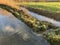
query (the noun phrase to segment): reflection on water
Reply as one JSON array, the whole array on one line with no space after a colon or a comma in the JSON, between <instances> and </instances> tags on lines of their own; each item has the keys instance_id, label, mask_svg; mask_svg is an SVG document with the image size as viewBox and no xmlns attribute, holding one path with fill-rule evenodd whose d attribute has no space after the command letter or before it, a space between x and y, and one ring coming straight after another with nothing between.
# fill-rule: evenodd
<instances>
[{"instance_id":1,"label":"reflection on water","mask_svg":"<svg viewBox=\"0 0 60 45\"><path fill-rule=\"evenodd\" d=\"M37 18L38 20L45 21L49 22L55 25L60 27L60 21L57 21L47 17L39 15L39 14L29 11L29 12L32 16Z\"/></svg>"},{"instance_id":2,"label":"reflection on water","mask_svg":"<svg viewBox=\"0 0 60 45\"><path fill-rule=\"evenodd\" d=\"M17 19L13 16L13 18L11 18L12 16L12 14L10 14L6 16L4 16L3 13L2 15L0 11L0 45L49 45L49 43L41 36L39 37L33 34L33 33L29 27L19 20Z\"/></svg>"},{"instance_id":3,"label":"reflection on water","mask_svg":"<svg viewBox=\"0 0 60 45\"><path fill-rule=\"evenodd\" d=\"M22 32L27 32L28 31L29 32L29 31L31 32L30 30L31 30L29 27L26 26L24 23L15 18L11 18L10 15L7 16L2 16L2 15L0 15L0 32L3 31L3 33L5 33L5 34L3 34L3 36L9 35L8 36L18 32L20 33L21 32L22 33ZM6 31L8 31L6 32ZM20 31L20 32L19 31ZM5 32L6 32L6 33ZM7 32L8 32L8 33ZM7 33L7 34L6 33Z\"/></svg>"},{"instance_id":4,"label":"reflection on water","mask_svg":"<svg viewBox=\"0 0 60 45\"><path fill-rule=\"evenodd\" d=\"M12 13L9 13L9 12L5 10L0 8L0 14L4 14L2 15L6 16L10 14Z\"/></svg>"}]
</instances>

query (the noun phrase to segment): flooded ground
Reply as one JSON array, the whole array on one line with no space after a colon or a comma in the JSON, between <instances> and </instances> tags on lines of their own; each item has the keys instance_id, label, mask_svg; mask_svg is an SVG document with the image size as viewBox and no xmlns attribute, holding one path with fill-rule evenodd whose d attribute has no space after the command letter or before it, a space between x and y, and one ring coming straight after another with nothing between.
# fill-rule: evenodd
<instances>
[{"instance_id":1,"label":"flooded ground","mask_svg":"<svg viewBox=\"0 0 60 45\"><path fill-rule=\"evenodd\" d=\"M42 36L38 36L36 35L31 31L33 29L31 29L25 24L16 18L10 13L4 10L0 9L0 45L50 45ZM3 13L2 14L2 12L3 12Z\"/></svg>"}]
</instances>

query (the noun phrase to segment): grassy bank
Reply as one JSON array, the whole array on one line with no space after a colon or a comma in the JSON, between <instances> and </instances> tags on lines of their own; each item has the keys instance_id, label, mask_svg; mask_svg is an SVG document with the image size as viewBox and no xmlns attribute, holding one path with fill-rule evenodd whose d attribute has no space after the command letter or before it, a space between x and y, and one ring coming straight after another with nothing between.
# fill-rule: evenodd
<instances>
[{"instance_id":1,"label":"grassy bank","mask_svg":"<svg viewBox=\"0 0 60 45\"><path fill-rule=\"evenodd\" d=\"M46 34L46 38L51 44L52 45L60 45L60 29L56 29L51 31L47 33ZM44 34L44 36L45 36L45 35Z\"/></svg>"},{"instance_id":2,"label":"grassy bank","mask_svg":"<svg viewBox=\"0 0 60 45\"><path fill-rule=\"evenodd\" d=\"M60 12L60 2L23 2L23 4L28 6L29 7L37 8L40 9L47 10L53 12ZM21 2L21 4L22 4L22 3Z\"/></svg>"}]
</instances>

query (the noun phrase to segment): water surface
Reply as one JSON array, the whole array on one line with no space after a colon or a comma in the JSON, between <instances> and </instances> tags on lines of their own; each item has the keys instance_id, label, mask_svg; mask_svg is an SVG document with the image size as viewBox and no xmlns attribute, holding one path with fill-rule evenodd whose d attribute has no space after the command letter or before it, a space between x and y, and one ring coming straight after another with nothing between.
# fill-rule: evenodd
<instances>
[{"instance_id":1,"label":"water surface","mask_svg":"<svg viewBox=\"0 0 60 45\"><path fill-rule=\"evenodd\" d=\"M7 12L8 13L4 12L4 11L3 9L1 13L1 9L0 11L0 45L50 45L42 36L38 36L33 33L32 30L33 29L30 29L27 25L22 22L20 21L22 20L19 20L12 15L11 13ZM3 13L2 14L2 12L3 12ZM6 14L5 15L5 13L6 13Z\"/></svg>"}]
</instances>

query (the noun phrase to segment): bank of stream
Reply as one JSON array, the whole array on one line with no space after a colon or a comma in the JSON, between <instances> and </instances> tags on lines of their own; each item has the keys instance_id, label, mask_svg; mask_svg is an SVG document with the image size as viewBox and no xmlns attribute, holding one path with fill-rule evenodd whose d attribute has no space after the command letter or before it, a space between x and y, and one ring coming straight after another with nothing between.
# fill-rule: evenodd
<instances>
[{"instance_id":1,"label":"bank of stream","mask_svg":"<svg viewBox=\"0 0 60 45\"><path fill-rule=\"evenodd\" d=\"M21 10L16 10L17 9L11 8L12 7L6 6L6 5L0 5L0 7L12 13L18 19L25 23L26 25L32 29L31 31L35 32L36 33L42 34L43 32L46 32L47 30L60 30L59 28L60 28L60 22L56 21L52 19L49 19L49 18L43 16L39 16L37 14L29 11L27 9L21 7ZM37 40L37 44L40 45L40 42L41 40L37 40L37 39L39 39L39 38L36 39L36 38L33 37L33 35L31 35L31 42L33 39L34 38L35 41L35 39ZM47 42L44 41L44 43L41 43L41 45L43 45L47 43L47 45L49 45ZM27 35L29 35L30 36L30 33L28 32ZM41 19L37 17L42 17ZM23 39L27 37L25 37L22 35L24 38ZM33 45L37 45L33 43ZM6 6L5 8L4 6ZM33 34L32 32L31 34ZM22 33L25 34L25 33ZM24 32L22 31L22 32ZM36 16L35 15L36 15ZM43 20L42 19L43 19ZM45 20L44 19L45 19ZM49 21L50 20L50 21ZM58 25L57 24L58 24ZM29 33L29 34L28 33ZM45 34L46 35L46 34ZM44 36L44 35L43 35ZM36 37L36 36L35 36ZM43 38L43 37L42 37ZM28 38L29 39L29 38ZM41 39L41 38L40 38ZM50 38L49 38L50 39ZM34 42L34 41L33 41Z\"/></svg>"}]
</instances>

